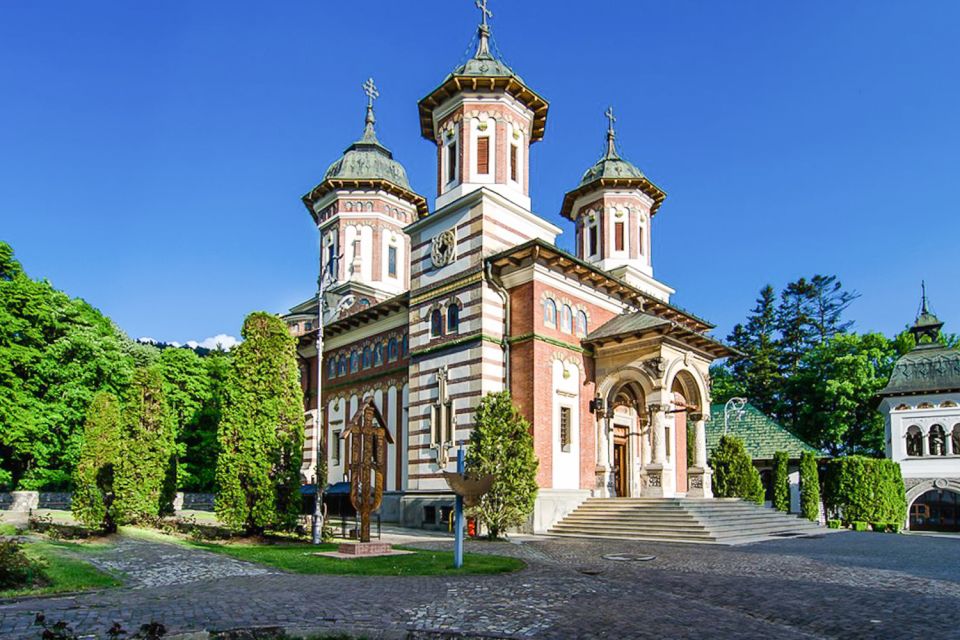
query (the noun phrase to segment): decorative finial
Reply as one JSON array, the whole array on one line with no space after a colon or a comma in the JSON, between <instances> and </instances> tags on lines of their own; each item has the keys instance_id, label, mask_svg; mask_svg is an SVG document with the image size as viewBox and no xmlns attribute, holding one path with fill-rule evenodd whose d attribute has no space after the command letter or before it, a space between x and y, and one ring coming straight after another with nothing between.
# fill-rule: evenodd
<instances>
[{"instance_id":1,"label":"decorative finial","mask_svg":"<svg viewBox=\"0 0 960 640\"><path fill-rule=\"evenodd\" d=\"M489 49L489 43L490 29L488 23L488 18L493 18L493 13L487 7L487 0L475 0L475 5L481 12L482 21L478 29L478 46L475 58L492 58Z\"/></svg>"},{"instance_id":2,"label":"decorative finial","mask_svg":"<svg viewBox=\"0 0 960 640\"><path fill-rule=\"evenodd\" d=\"M943 324L937 317L930 312L926 293L925 280L921 284L922 294L921 309L917 318L914 324L909 330L914 336L917 346L921 345L925 337L929 343L936 344Z\"/></svg>"},{"instance_id":3,"label":"decorative finial","mask_svg":"<svg viewBox=\"0 0 960 640\"><path fill-rule=\"evenodd\" d=\"M609 106L604 115L608 118L607 145L607 157L617 157L617 154L615 144L615 133L614 124L616 120L612 106Z\"/></svg>"},{"instance_id":4,"label":"decorative finial","mask_svg":"<svg viewBox=\"0 0 960 640\"><path fill-rule=\"evenodd\" d=\"M925 285L925 280L922 280L921 284L922 290L922 299L921 314L928 314L928 306Z\"/></svg>"},{"instance_id":5,"label":"decorative finial","mask_svg":"<svg viewBox=\"0 0 960 640\"><path fill-rule=\"evenodd\" d=\"M371 76L362 86L364 92L368 99L365 123L364 139L368 139L376 140L374 129L375 119L373 105L374 101L380 94Z\"/></svg>"}]
</instances>

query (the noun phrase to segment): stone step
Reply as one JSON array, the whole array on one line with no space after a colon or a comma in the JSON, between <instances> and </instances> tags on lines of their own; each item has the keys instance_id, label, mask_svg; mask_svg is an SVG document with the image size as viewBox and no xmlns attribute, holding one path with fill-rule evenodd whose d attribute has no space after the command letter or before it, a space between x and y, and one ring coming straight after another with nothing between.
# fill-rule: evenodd
<instances>
[{"instance_id":1,"label":"stone step","mask_svg":"<svg viewBox=\"0 0 960 640\"><path fill-rule=\"evenodd\" d=\"M631 498L609 498L605 499L588 499L549 530L548 534L599 538L735 544L791 535L807 535L824 531L818 524L763 506L735 499Z\"/></svg>"}]
</instances>

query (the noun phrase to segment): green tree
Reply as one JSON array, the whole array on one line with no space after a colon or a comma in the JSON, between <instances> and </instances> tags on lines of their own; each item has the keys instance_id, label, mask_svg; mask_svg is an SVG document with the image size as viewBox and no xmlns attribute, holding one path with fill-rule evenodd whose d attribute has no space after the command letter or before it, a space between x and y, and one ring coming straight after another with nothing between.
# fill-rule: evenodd
<instances>
[{"instance_id":1,"label":"green tree","mask_svg":"<svg viewBox=\"0 0 960 640\"><path fill-rule=\"evenodd\" d=\"M168 509L172 501L175 488L175 424L165 400L163 378L159 368L155 367L137 369L126 395L121 416L121 454L117 464L114 483L116 496L115 501L118 522L122 524L141 521L157 516Z\"/></svg>"},{"instance_id":2,"label":"green tree","mask_svg":"<svg viewBox=\"0 0 960 640\"><path fill-rule=\"evenodd\" d=\"M713 494L718 497L738 497L759 504L763 504L764 498L764 491L759 472L755 468L742 440L734 436L723 435L711 458L710 463L713 470Z\"/></svg>"},{"instance_id":3,"label":"green tree","mask_svg":"<svg viewBox=\"0 0 960 640\"><path fill-rule=\"evenodd\" d=\"M282 320L266 312L254 312L246 318L242 332L243 342L233 350L232 366L228 378L218 433L220 452L217 465L216 479L219 491L216 507L218 517L230 526L256 535L268 528L286 529L294 527L299 509L300 472L304 431L304 408L294 341Z\"/></svg>"},{"instance_id":4,"label":"green tree","mask_svg":"<svg viewBox=\"0 0 960 640\"><path fill-rule=\"evenodd\" d=\"M796 432L817 448L827 450L833 455L856 453L878 456L883 454L885 448L883 416L876 410L876 394L883 389L890 377L896 358L895 346L881 334L837 333L805 353L793 382L794 389L802 390L803 401L797 409Z\"/></svg>"},{"instance_id":5,"label":"green tree","mask_svg":"<svg viewBox=\"0 0 960 640\"><path fill-rule=\"evenodd\" d=\"M711 398L713 403L725 404L731 397L743 397L748 395L744 383L733 372L729 363L712 364L709 370L711 386Z\"/></svg>"},{"instance_id":6,"label":"green tree","mask_svg":"<svg viewBox=\"0 0 960 640\"><path fill-rule=\"evenodd\" d=\"M778 451L774 453L773 462L773 507L779 511L790 512L790 501L789 468L788 470L789 458L788 453L784 451Z\"/></svg>"},{"instance_id":7,"label":"green tree","mask_svg":"<svg viewBox=\"0 0 960 640\"><path fill-rule=\"evenodd\" d=\"M749 314L745 325L737 324L727 339L731 346L744 354L742 358L734 360L731 367L740 395L745 396L756 406L766 413L774 411L782 381L779 367L780 355L778 351L776 295L772 286L766 285L761 290L754 307Z\"/></svg>"},{"instance_id":8,"label":"green tree","mask_svg":"<svg viewBox=\"0 0 960 640\"><path fill-rule=\"evenodd\" d=\"M219 450L217 432L220 421L226 381L230 370L231 362L230 353L223 351L214 350L202 359L206 381L206 394L200 407L193 420L186 424L180 432L180 453L179 480L180 488L188 491L209 492L215 489L217 459Z\"/></svg>"},{"instance_id":9,"label":"green tree","mask_svg":"<svg viewBox=\"0 0 960 640\"><path fill-rule=\"evenodd\" d=\"M812 521L819 521L820 513L820 497L819 476L816 457L811 451L801 453L800 470L800 492L801 512L803 516Z\"/></svg>"},{"instance_id":10,"label":"green tree","mask_svg":"<svg viewBox=\"0 0 960 640\"><path fill-rule=\"evenodd\" d=\"M480 401L475 414L475 423L467 453L466 466L468 472L479 476L491 474L496 478L491 489L471 511L486 528L491 539L497 538L509 528L523 525L534 507L538 486L536 480L538 461L535 454L530 424L513 405L509 392L490 393Z\"/></svg>"},{"instance_id":11,"label":"green tree","mask_svg":"<svg viewBox=\"0 0 960 640\"><path fill-rule=\"evenodd\" d=\"M120 408L116 397L108 392L100 392L94 398L87 413L79 459L73 478L74 488L71 507L74 517L83 524L110 532L116 531L116 516L114 508L114 480L117 461L121 443L120 434Z\"/></svg>"},{"instance_id":12,"label":"green tree","mask_svg":"<svg viewBox=\"0 0 960 640\"><path fill-rule=\"evenodd\" d=\"M824 482L824 502L827 510L847 523L858 521L900 526L906 518L906 505L905 488L899 464L889 459L877 459L858 456L833 458L827 465Z\"/></svg>"}]
</instances>

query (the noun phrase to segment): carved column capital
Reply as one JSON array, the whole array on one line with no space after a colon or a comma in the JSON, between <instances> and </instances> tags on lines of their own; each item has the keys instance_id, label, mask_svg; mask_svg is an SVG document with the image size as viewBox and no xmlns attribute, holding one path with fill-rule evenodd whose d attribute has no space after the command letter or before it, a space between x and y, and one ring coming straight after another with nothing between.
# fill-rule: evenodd
<instances>
[{"instance_id":1,"label":"carved column capital","mask_svg":"<svg viewBox=\"0 0 960 640\"><path fill-rule=\"evenodd\" d=\"M694 412L696 413L690 413L688 418L692 421L697 422L701 421L705 419L705 417L703 413L698 413Z\"/></svg>"},{"instance_id":2,"label":"carved column capital","mask_svg":"<svg viewBox=\"0 0 960 640\"><path fill-rule=\"evenodd\" d=\"M654 403L647 405L647 409L650 414L662 413L667 411L669 409L669 405L665 404Z\"/></svg>"}]
</instances>

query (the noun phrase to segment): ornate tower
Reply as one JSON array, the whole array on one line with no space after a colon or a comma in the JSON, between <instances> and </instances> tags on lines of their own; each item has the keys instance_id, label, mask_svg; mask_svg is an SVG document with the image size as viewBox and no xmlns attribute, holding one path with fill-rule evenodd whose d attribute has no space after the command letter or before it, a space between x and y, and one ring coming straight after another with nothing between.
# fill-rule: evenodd
<instances>
[{"instance_id":1,"label":"ornate tower","mask_svg":"<svg viewBox=\"0 0 960 640\"><path fill-rule=\"evenodd\" d=\"M357 301L353 309L358 310L407 291L410 283L409 265L410 241L403 228L428 212L425 198L412 191L404 168L379 141L376 134L373 102L379 95L372 78L362 85L368 98L363 136L347 148L342 156L327 169L322 182L302 198L320 231L321 255L320 271L335 270L337 283L330 291L356 295Z\"/></svg>"},{"instance_id":2,"label":"ornate tower","mask_svg":"<svg viewBox=\"0 0 960 640\"><path fill-rule=\"evenodd\" d=\"M565 194L561 214L573 222L576 230L576 256L587 261L662 300L668 300L673 290L653 278L651 251L651 222L667 195L648 179L635 165L620 157L616 147L615 118L611 106L605 114L609 121L605 155L585 172L577 188Z\"/></svg>"},{"instance_id":3,"label":"ornate tower","mask_svg":"<svg viewBox=\"0 0 960 640\"><path fill-rule=\"evenodd\" d=\"M530 211L528 160L530 145L543 137L548 106L546 101L529 88L505 63L491 54L486 0L476 2L482 13L475 54L446 77L440 85L419 102L422 135L437 146L437 210L407 227L412 249L409 313L410 381L409 493L405 500L429 500L431 493L450 496L440 471L453 469L456 447L470 438L476 406L485 393L503 390L506 377L504 331L504 293L484 270L486 257L536 238L553 243L560 230Z\"/></svg>"},{"instance_id":4,"label":"ornate tower","mask_svg":"<svg viewBox=\"0 0 960 640\"><path fill-rule=\"evenodd\" d=\"M490 51L490 29L486 18L493 16L486 6L486 0L477 3L482 13L482 20L478 30L478 44L474 56L454 70L441 85L418 103L422 136L437 145L437 209L478 188L485 187L500 194L526 209L530 208L528 169L530 145L544 136L548 103L528 87L518 75L502 61L495 58Z\"/></svg>"}]
</instances>

